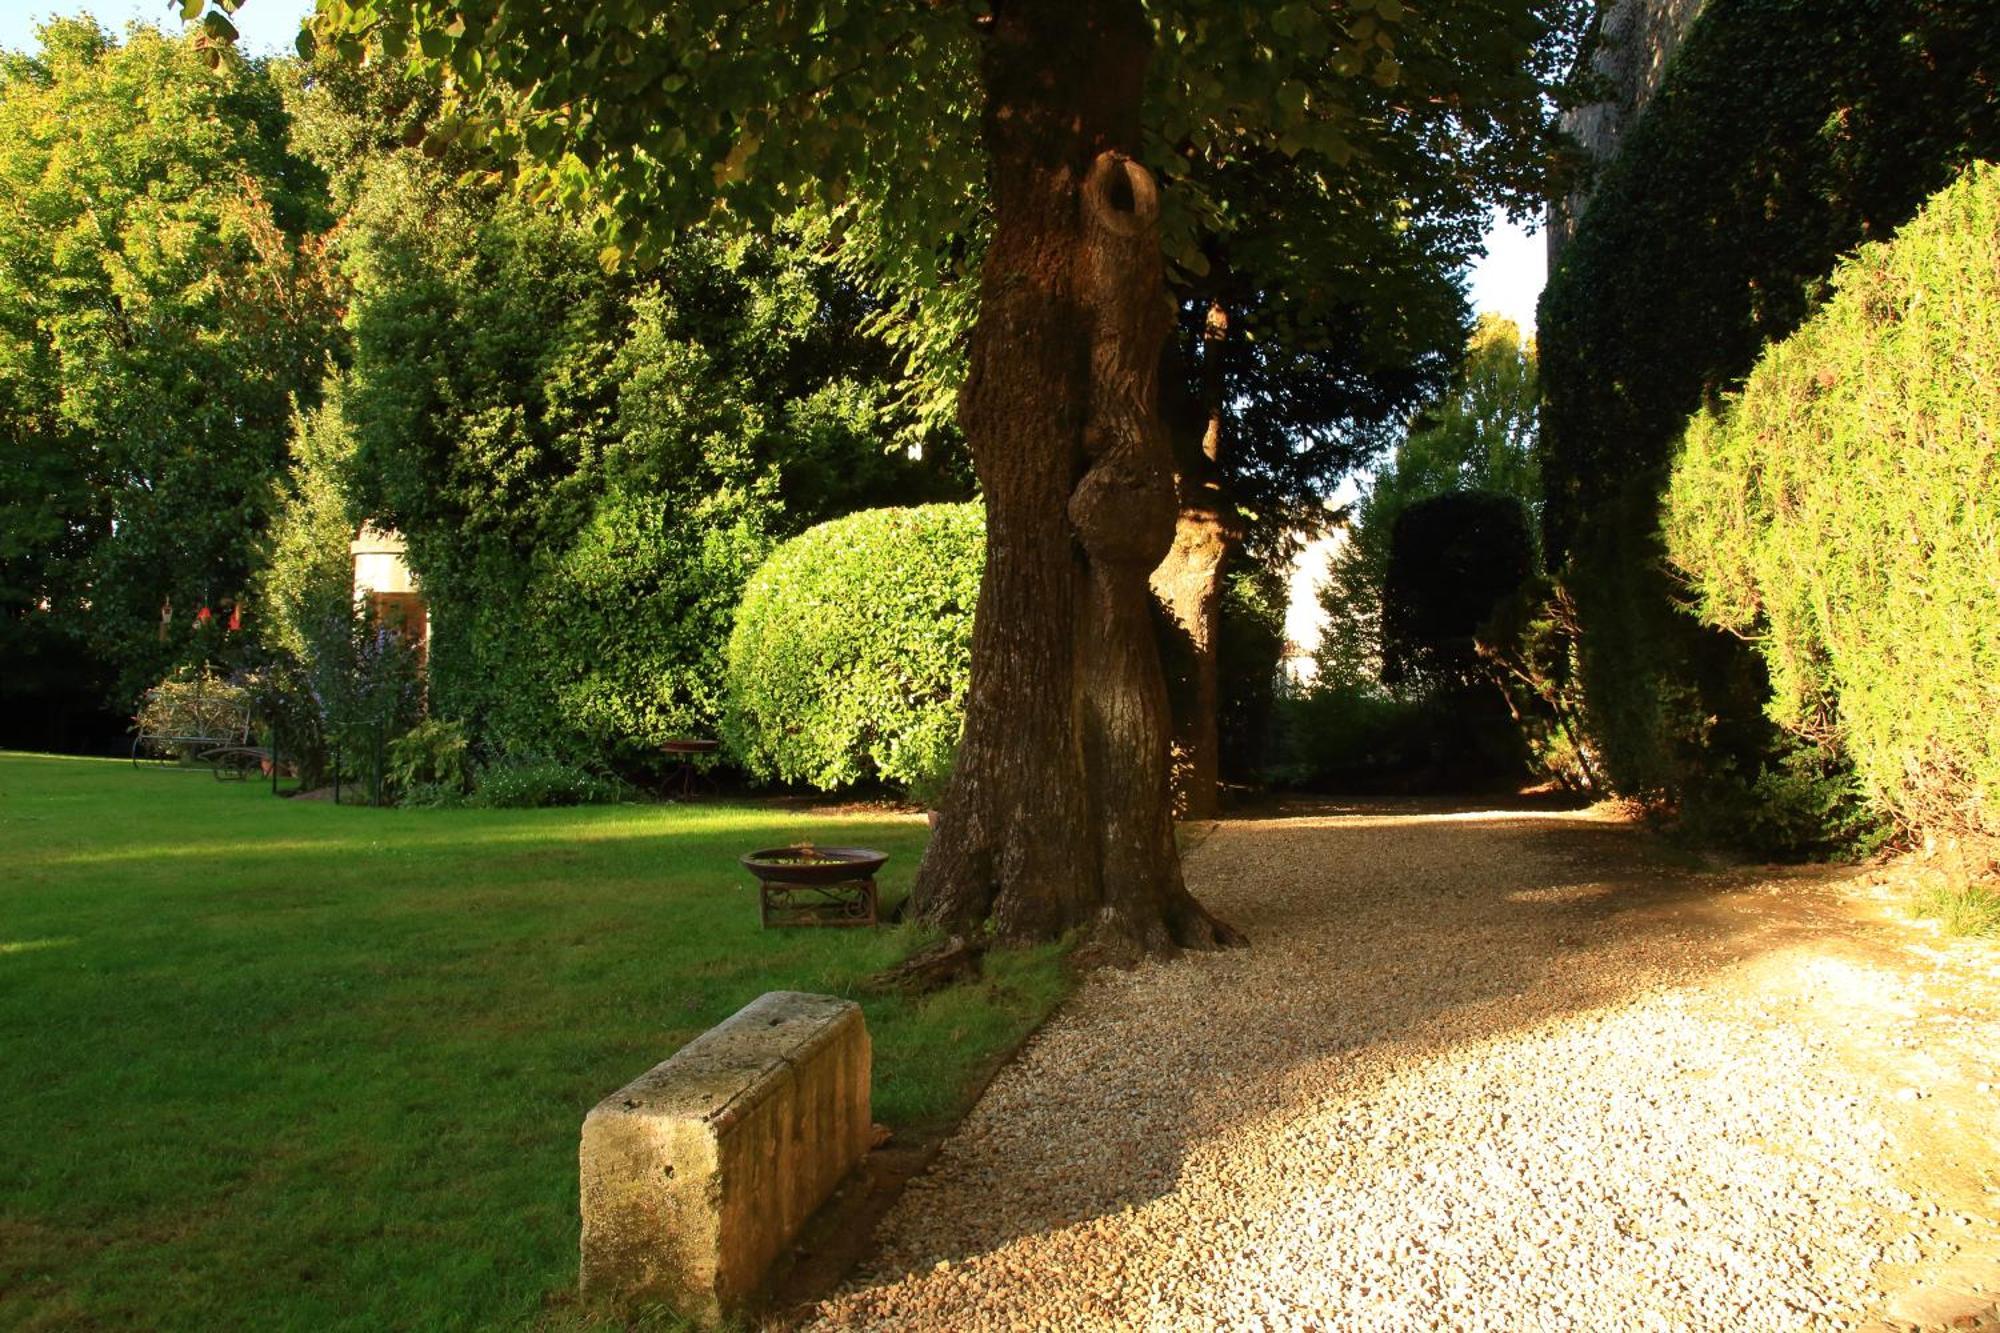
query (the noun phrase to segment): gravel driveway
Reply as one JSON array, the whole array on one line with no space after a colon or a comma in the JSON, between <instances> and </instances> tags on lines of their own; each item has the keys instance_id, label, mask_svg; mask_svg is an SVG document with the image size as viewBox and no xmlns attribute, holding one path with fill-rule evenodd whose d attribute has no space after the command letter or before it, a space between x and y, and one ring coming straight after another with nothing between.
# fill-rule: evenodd
<instances>
[{"instance_id":1,"label":"gravel driveway","mask_svg":"<svg viewBox=\"0 0 2000 1333\"><path fill-rule=\"evenodd\" d=\"M817 1311L822 1327L931 1329L1785 1329L1853 1326L1883 1316L1896 1292L1964 1295L2000 1285L1992 1083L1990 1014L1955 1013L1972 1034L1940 1057L1948 1015L1923 1001L1925 964L1889 937L1910 930L1854 904L1854 877L1700 872L1670 861L1644 832L1593 813L1361 813L1222 823L1188 855L1189 881L1207 904L1251 936L1253 948L1096 975L1002 1075L885 1220L864 1272ZM1927 1167L1911 1137L1934 1145L1960 1138Z\"/></svg>"}]
</instances>

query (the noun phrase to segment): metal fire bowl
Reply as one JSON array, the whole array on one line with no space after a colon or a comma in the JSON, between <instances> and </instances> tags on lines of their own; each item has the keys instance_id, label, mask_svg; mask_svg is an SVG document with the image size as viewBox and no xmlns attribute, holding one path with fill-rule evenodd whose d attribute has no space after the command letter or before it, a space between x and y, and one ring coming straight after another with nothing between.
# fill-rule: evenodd
<instances>
[{"instance_id":1,"label":"metal fire bowl","mask_svg":"<svg viewBox=\"0 0 2000 1333\"><path fill-rule=\"evenodd\" d=\"M804 885L833 884L871 878L889 858L887 854L863 848L817 847L785 847L754 851L741 857L740 864L761 882ZM809 862L786 864L782 859L808 856L815 858Z\"/></svg>"}]
</instances>

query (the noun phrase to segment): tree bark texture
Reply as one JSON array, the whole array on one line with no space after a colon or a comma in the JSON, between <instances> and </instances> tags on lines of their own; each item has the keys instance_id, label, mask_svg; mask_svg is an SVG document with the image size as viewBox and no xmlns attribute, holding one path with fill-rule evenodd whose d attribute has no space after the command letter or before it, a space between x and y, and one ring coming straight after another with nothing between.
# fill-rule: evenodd
<instances>
[{"instance_id":1,"label":"tree bark texture","mask_svg":"<svg viewBox=\"0 0 2000 1333\"><path fill-rule=\"evenodd\" d=\"M1223 491L1220 464L1227 408L1224 356L1229 330L1228 310L1218 301L1210 304L1200 342L1199 393L1176 418L1174 453L1178 507L1174 537L1167 555L1150 576L1151 589L1166 616L1182 687L1178 693L1173 742L1173 798L1175 811L1183 818L1211 819L1219 813L1220 773L1219 709L1220 705L1219 628L1227 560L1242 537L1236 512Z\"/></svg>"},{"instance_id":2,"label":"tree bark texture","mask_svg":"<svg viewBox=\"0 0 2000 1333\"><path fill-rule=\"evenodd\" d=\"M1080 926L1104 960L1239 941L1197 905L1182 883L1168 793L1170 723L1146 580L1171 545L1176 507L1171 459L1157 404L1159 354L1171 320L1155 224L1158 202L1152 177L1134 160L1150 31L1137 0L996 0L984 40L985 124L995 228L981 276L981 310L960 410L987 508L986 562L975 628L966 722L954 774L914 890L918 917L959 933L987 923L1001 939L1046 939Z\"/></svg>"}]
</instances>

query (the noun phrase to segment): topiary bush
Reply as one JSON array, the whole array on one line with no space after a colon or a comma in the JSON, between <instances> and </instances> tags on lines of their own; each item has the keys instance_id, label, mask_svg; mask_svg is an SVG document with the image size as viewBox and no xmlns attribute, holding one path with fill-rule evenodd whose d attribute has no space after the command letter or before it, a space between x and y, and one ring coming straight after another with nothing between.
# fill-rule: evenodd
<instances>
[{"instance_id":1,"label":"topiary bush","mask_svg":"<svg viewBox=\"0 0 2000 1333\"><path fill-rule=\"evenodd\" d=\"M1770 717L1792 732L1851 755L1871 795L1909 825L1939 831L2000 834L2000 511L1992 498L2000 493L2000 168L1977 164L1889 243L1865 246L1838 270L1835 298L1791 337L1769 347L1737 398L1692 418L1668 491L1665 531L1672 561L1691 577L1705 621L1755 641L1770 671Z\"/></svg>"},{"instance_id":2,"label":"topiary bush","mask_svg":"<svg viewBox=\"0 0 2000 1333\"><path fill-rule=\"evenodd\" d=\"M984 514L976 503L868 510L819 525L778 547L748 583L728 644L723 738L737 761L755 776L835 789L874 779L909 785L935 773L959 739L969 672L972 625L983 562Z\"/></svg>"},{"instance_id":3,"label":"topiary bush","mask_svg":"<svg viewBox=\"0 0 2000 1333\"><path fill-rule=\"evenodd\" d=\"M1488 491L1450 491L1410 504L1394 520L1381 596L1382 682L1393 690L1413 696L1462 688L1487 675L1477 650L1477 633L1534 571L1536 553L1527 510L1515 497Z\"/></svg>"}]
</instances>

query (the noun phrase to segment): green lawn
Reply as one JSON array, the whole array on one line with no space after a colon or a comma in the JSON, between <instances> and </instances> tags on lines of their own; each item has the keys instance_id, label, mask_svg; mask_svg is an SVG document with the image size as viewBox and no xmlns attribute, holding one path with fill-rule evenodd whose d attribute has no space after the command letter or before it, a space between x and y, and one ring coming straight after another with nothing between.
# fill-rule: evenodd
<instances>
[{"instance_id":1,"label":"green lawn","mask_svg":"<svg viewBox=\"0 0 2000 1333\"><path fill-rule=\"evenodd\" d=\"M0 754L0 1327L140 1326L221 1329L535 1326L576 1323L576 1145L581 1119L594 1102L765 990L789 988L844 994L918 942L908 929L762 931L739 852L796 839L875 846L893 854L882 883L890 900L905 891L926 834L919 820L809 815L746 805L630 806L558 811L396 811L274 800L264 788L110 762ZM876 1118L904 1126L949 1118L983 1066L1047 1013L1062 991L1060 962L1052 951L994 958L985 982L918 1001L862 997L874 1043Z\"/></svg>"}]
</instances>

